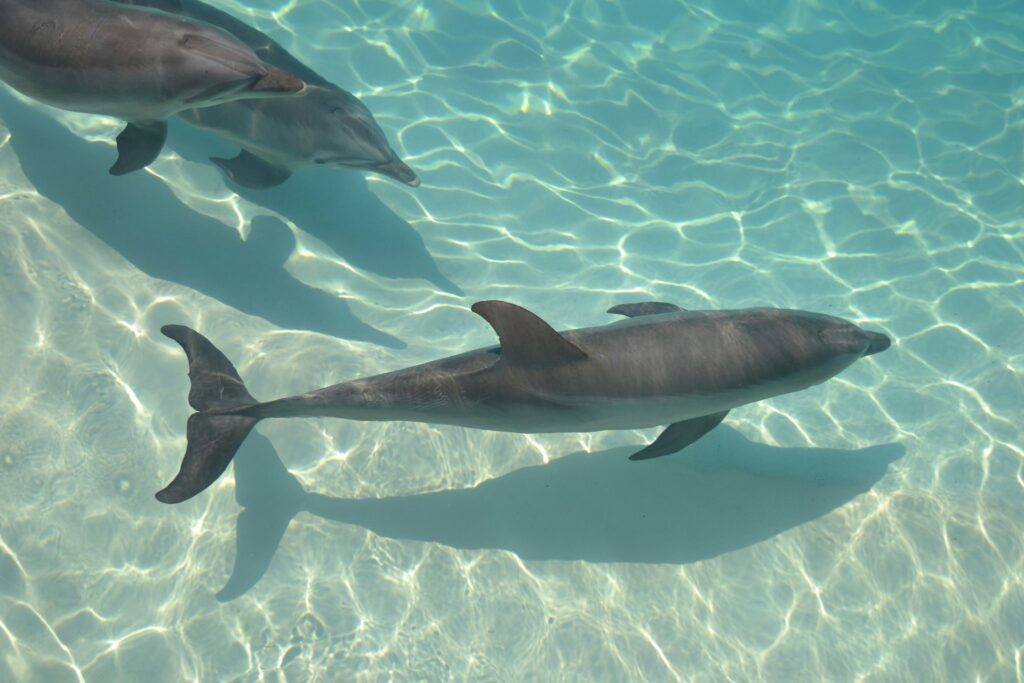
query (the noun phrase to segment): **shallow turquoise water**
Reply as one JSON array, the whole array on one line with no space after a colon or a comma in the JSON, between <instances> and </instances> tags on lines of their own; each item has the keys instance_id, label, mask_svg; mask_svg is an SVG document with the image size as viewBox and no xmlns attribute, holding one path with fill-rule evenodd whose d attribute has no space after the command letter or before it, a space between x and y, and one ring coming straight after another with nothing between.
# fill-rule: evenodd
<instances>
[{"instance_id":1,"label":"shallow turquoise water","mask_svg":"<svg viewBox=\"0 0 1024 683\"><path fill-rule=\"evenodd\" d=\"M1024 415L1024 7L1018 2L908 2L898 11L876 2L363 2L296 0L289 3L212 3L259 26L329 79L362 97L424 184L418 190L344 171L308 170L270 193L236 195L204 159L232 147L178 124L163 157L147 173L109 179L117 121L56 111L0 92L0 681L319 680L1011 681L1024 679L1024 476L1021 426ZM819 387L733 411L723 426L680 455L640 464L625 458L656 431L524 436L415 424L301 420L265 423L218 485L190 502L168 508L152 498L176 471L184 448L187 383L181 352L158 331L167 322L191 324L215 341L236 364L256 397L270 398L490 344L494 334L467 306L491 297L516 301L563 329L605 323L611 304L655 298L691 308L794 307L840 315L891 335L897 344Z\"/></svg>"}]
</instances>

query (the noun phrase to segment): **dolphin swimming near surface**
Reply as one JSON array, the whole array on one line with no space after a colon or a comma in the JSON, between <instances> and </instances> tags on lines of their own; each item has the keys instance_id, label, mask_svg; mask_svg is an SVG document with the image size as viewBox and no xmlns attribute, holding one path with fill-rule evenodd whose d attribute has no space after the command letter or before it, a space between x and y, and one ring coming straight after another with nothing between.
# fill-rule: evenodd
<instances>
[{"instance_id":1,"label":"dolphin swimming near surface","mask_svg":"<svg viewBox=\"0 0 1024 683\"><path fill-rule=\"evenodd\" d=\"M267 402L255 400L230 362L210 341L192 329L177 325L163 326L162 332L181 345L189 361L191 415L187 425L187 449L178 475L155 497L166 504L184 501L205 489L222 473L251 429L262 419L288 417L337 417L349 419L415 421L521 433L602 431L670 425L652 443L631 456L635 461L679 452L718 425L732 408L812 386L833 377L858 359L888 349L891 340L883 334L865 331L843 319L804 311L764 308L716 311L685 311L671 304L651 302L615 306L608 311L630 319L598 327L557 332L534 313L505 301L482 301L471 307L495 329L501 346L480 349L385 374L350 381L306 393Z\"/></svg>"},{"instance_id":2,"label":"dolphin swimming near surface","mask_svg":"<svg viewBox=\"0 0 1024 683\"><path fill-rule=\"evenodd\" d=\"M370 111L357 97L328 81L298 60L265 34L228 14L197 0L115 0L123 4L153 8L202 21L227 31L247 45L265 62L300 76L310 86L303 97L286 100L237 101L210 108L183 110L178 115L190 124L211 131L243 149L234 159L211 158L234 183L251 189L266 189L283 183L300 167L318 165L364 170L390 177L415 188L420 184L419 178L396 154Z\"/></svg>"},{"instance_id":3,"label":"dolphin swimming near surface","mask_svg":"<svg viewBox=\"0 0 1024 683\"><path fill-rule=\"evenodd\" d=\"M300 93L306 86L299 77L261 61L250 48L223 30L198 21L152 9L126 6L107 0L0 0L0 79L29 97L61 109L112 116L128 122L117 138L118 159L109 172L118 176L143 168L157 158L167 136L166 118L181 110L218 104L244 98L279 98Z\"/></svg>"}]
</instances>

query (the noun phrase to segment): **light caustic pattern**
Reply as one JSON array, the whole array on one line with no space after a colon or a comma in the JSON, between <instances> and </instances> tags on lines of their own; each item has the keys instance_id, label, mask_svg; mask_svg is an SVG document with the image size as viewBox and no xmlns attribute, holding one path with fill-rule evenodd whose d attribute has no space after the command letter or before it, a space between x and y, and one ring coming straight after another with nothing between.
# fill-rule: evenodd
<instances>
[{"instance_id":1,"label":"light caustic pattern","mask_svg":"<svg viewBox=\"0 0 1024 683\"><path fill-rule=\"evenodd\" d=\"M918 3L900 13L875 2L672 3L297 0L289 3L215 3L266 30L325 76L362 97L424 183L418 190L371 178L370 189L421 236L436 267L464 296L411 269L382 276L383 263L407 256L381 243L372 257L331 247L284 216L299 241L286 266L296 279L344 297L356 319L409 345L404 349L277 328L194 290L151 277L87 230L26 180L27 151L13 149L7 110L0 138L0 677L6 680L369 680L1004 681L1024 677L1024 475L1021 444L1024 317L1024 13L1018 2ZM491 343L494 335L467 307L489 297L516 301L563 328L603 323L610 304L657 298L691 308L796 307L841 315L890 334L897 344L821 387L732 412L725 427L683 454L648 463L626 463L625 456L654 432L520 436L421 425L310 420L269 422L258 429L301 485L330 499L300 493L261 436L263 490L230 472L198 499L171 509L151 497L178 468L187 413L184 358L157 330L177 321L202 329L233 359L255 395L266 399ZM170 151L148 172L147 185L245 235L261 207L227 189L211 167ZM279 523L298 511L278 547L245 546L271 563L253 587L229 603L214 600L232 571L236 535L246 533L236 496L255 511L267 497ZM83 138L111 142L114 123L38 108ZM376 225L343 225L338 231L373 231ZM257 537L277 538L266 518Z\"/></svg>"}]
</instances>

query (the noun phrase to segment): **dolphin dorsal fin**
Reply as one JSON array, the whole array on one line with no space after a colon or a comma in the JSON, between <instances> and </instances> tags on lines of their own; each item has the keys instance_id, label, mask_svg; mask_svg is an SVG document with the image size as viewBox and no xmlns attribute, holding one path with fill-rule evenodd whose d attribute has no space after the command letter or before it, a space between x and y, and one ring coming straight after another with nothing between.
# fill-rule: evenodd
<instances>
[{"instance_id":1,"label":"dolphin dorsal fin","mask_svg":"<svg viewBox=\"0 0 1024 683\"><path fill-rule=\"evenodd\" d=\"M680 312L685 310L671 303L659 302L639 302L641 303L622 304L614 306L606 312L631 317Z\"/></svg>"},{"instance_id":2,"label":"dolphin dorsal fin","mask_svg":"<svg viewBox=\"0 0 1024 683\"><path fill-rule=\"evenodd\" d=\"M474 303L471 310L485 319L497 333L501 347L502 362L520 363L553 363L587 359L587 354L574 344L563 337L542 319L525 308L503 301L492 300Z\"/></svg>"}]
</instances>

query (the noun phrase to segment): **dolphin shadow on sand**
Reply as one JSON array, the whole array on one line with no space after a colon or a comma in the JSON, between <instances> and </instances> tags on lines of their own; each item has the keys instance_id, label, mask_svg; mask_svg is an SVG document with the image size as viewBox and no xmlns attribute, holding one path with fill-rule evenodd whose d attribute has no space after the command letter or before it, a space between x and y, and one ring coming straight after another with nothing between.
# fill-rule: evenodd
<instances>
[{"instance_id":1,"label":"dolphin shadow on sand","mask_svg":"<svg viewBox=\"0 0 1024 683\"><path fill-rule=\"evenodd\" d=\"M282 464L269 440L254 433L235 457L236 499L243 509L237 520L237 548L232 575L216 597L223 602L239 597L255 585L265 573L292 518L301 511L329 520L357 525L387 538L444 544L457 549L495 549L511 551L524 560L549 560L685 564L704 560L757 543L833 511L874 486L905 450L901 444L890 444L857 450L771 447L748 440L735 430L722 426L688 448L685 455L638 463L625 458L635 447L568 455L544 465L527 467L467 489L388 498L351 500L307 492Z\"/></svg>"},{"instance_id":2,"label":"dolphin shadow on sand","mask_svg":"<svg viewBox=\"0 0 1024 683\"><path fill-rule=\"evenodd\" d=\"M11 133L11 142L27 178L41 195L62 206L69 216L149 276L185 285L247 314L258 316L279 327L314 331L335 337L372 342L401 349L405 343L360 321L341 298L297 281L282 266L294 249L294 234L279 220L268 217L255 218L249 239L243 242L235 232L218 221L194 211L177 199L165 184L145 173L116 177L97 172L111 152L108 145L84 141L45 114L18 101L6 87L0 86L0 117Z\"/></svg>"},{"instance_id":3,"label":"dolphin shadow on sand","mask_svg":"<svg viewBox=\"0 0 1024 683\"><path fill-rule=\"evenodd\" d=\"M459 296L463 294L461 288L442 274L420 235L404 220L383 203L369 188L366 178L360 172L311 167L298 169L286 183L268 189L249 189L227 181L232 190L248 201L285 217L306 233L317 238L354 266L382 277L426 280L443 291ZM186 125L175 118L171 123L167 145L188 161L207 163L210 156L234 156L238 148L221 140L214 134Z\"/></svg>"}]
</instances>

